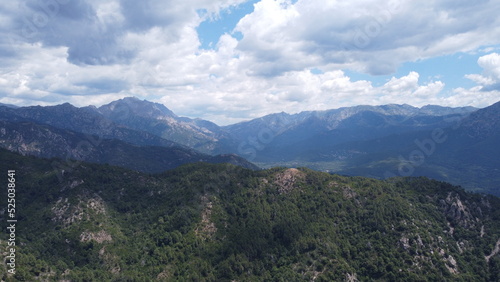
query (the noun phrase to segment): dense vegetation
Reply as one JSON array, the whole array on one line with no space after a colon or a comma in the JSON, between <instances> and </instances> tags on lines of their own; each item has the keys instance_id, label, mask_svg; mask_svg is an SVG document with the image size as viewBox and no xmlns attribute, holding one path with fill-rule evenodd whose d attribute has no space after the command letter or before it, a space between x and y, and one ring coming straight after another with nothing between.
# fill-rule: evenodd
<instances>
[{"instance_id":1,"label":"dense vegetation","mask_svg":"<svg viewBox=\"0 0 500 282\"><path fill-rule=\"evenodd\" d=\"M413 281L499 281L500 257L494 250L500 235L500 201L497 197L466 193L460 188L425 178L398 178L382 181L359 177L347 177L301 169L278 168L261 171L254 171L231 165L191 164L160 174L150 175L112 166L82 163L68 171L53 170L51 161L21 156L1 149L0 154L0 172L16 169L18 217L17 239L18 261L16 275L7 277L5 264L0 267L0 277L8 281L31 281L35 279L83 281L117 281L192 280L202 281L263 280L289 281L306 280L331 281L354 280ZM2 247L6 245L7 233L1 233ZM2 230L6 229L5 213L2 213ZM0 178L2 187L6 187L7 176ZM1 199L6 199L4 188Z\"/></svg>"}]
</instances>

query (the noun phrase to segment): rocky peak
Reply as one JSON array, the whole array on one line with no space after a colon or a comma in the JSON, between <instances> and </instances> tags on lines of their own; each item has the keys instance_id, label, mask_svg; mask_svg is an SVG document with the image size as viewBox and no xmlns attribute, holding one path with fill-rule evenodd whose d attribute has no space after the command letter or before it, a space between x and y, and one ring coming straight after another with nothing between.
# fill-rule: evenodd
<instances>
[{"instance_id":1,"label":"rocky peak","mask_svg":"<svg viewBox=\"0 0 500 282\"><path fill-rule=\"evenodd\" d=\"M127 97L122 99L121 99L102 106L98 108L98 111L107 117L115 118L120 117L123 119L132 115L137 116L149 118L156 118L165 117L178 118L173 112L163 105L159 103L150 102L142 99L142 101L135 97Z\"/></svg>"}]
</instances>

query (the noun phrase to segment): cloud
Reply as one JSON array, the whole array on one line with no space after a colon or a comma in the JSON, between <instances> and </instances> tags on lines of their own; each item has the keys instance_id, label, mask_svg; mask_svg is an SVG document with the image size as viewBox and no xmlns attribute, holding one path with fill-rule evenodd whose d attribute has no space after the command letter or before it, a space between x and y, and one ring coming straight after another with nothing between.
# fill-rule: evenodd
<instances>
[{"instance_id":1,"label":"cloud","mask_svg":"<svg viewBox=\"0 0 500 282\"><path fill-rule=\"evenodd\" d=\"M266 75L279 74L287 70L295 70L316 65L334 68L346 68L376 75L393 73L401 63L421 59L464 51L470 51L480 46L500 43L500 20L497 15L500 4L493 1L482 1L478 2L462 1L456 6L447 1L423 2L396 0L384 2L363 0L344 2L339 1L321 2L300 0L296 2L264 0L255 5L255 11L241 20L235 29L244 35L237 48L253 56L255 72Z\"/></svg>"},{"instance_id":2,"label":"cloud","mask_svg":"<svg viewBox=\"0 0 500 282\"><path fill-rule=\"evenodd\" d=\"M477 63L483 70L481 74L471 74L465 75L465 77L475 82L477 85L468 89L462 88L461 87L453 90L453 96L448 98L456 104L466 102L480 106L486 106L498 101L500 96L500 54L496 53L490 53L490 54L479 57Z\"/></svg>"},{"instance_id":3,"label":"cloud","mask_svg":"<svg viewBox=\"0 0 500 282\"><path fill-rule=\"evenodd\" d=\"M483 74L471 74L465 76L472 80L482 87L482 90L485 91L500 90L500 54L496 53L493 53L483 56L478 59L478 64L483 70Z\"/></svg>"},{"instance_id":4,"label":"cloud","mask_svg":"<svg viewBox=\"0 0 500 282\"><path fill-rule=\"evenodd\" d=\"M11 7L10 10L15 11L16 16L12 18L12 23L8 31L11 45L16 45L24 43L41 43L47 47L59 47L63 46L68 48L68 60L75 64L109 64L127 61L133 55L129 49L120 44L120 37L122 33L120 21L111 21L108 14L103 14L101 6L111 6L114 2L74 0L75 1L61 0L30 0L21 2L17 7Z\"/></svg>"},{"instance_id":5,"label":"cloud","mask_svg":"<svg viewBox=\"0 0 500 282\"><path fill-rule=\"evenodd\" d=\"M281 111L296 112L307 110L322 110L360 104L408 103L416 106L430 104L453 105L480 105L497 99L490 90L498 89L498 54L481 57L478 62L484 73L467 75L479 85L469 89L458 88L444 93L445 85L442 81L422 81L417 70L396 76L376 87L370 80L355 80L347 75L347 70L375 75L392 74L403 63L500 44L500 20L497 16L499 4L493 1L437 1L424 3L399 0L384 1L308 1L262 0L254 4L254 10L239 21L234 30L222 35L212 50L201 49L197 28L202 21L216 19L222 11L229 12L244 0L203 0L169 1L151 0L139 1L121 0L27 0L23 1L3 1L0 5L0 102L21 105L46 105L67 102L80 106L106 103L127 96L134 96L163 103L179 115L203 118L226 124Z\"/></svg>"},{"instance_id":6,"label":"cloud","mask_svg":"<svg viewBox=\"0 0 500 282\"><path fill-rule=\"evenodd\" d=\"M138 46L127 44L126 38L133 34L140 37L154 28L159 28L164 31L162 41L166 44L175 42L181 39L186 29L194 29L203 19L197 14L197 10L202 9L207 11L208 15L213 15L222 9L237 5L242 0L223 0L209 1L205 0L175 1L146 0L142 1L120 0L27 0L18 5L2 4L1 10L9 11L8 16L10 23L8 29L9 37L15 41L32 43L41 42L46 46L57 47L63 46L68 47L68 59L71 63L86 65L129 64L138 54ZM1 53L6 52L8 48L4 48ZM195 47L200 44L196 42Z\"/></svg>"}]
</instances>

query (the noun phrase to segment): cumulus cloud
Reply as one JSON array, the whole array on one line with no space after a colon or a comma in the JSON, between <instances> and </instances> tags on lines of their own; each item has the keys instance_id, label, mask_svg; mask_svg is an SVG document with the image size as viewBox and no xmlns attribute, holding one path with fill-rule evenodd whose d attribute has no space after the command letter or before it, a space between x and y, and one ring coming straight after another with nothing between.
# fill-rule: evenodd
<instances>
[{"instance_id":1,"label":"cumulus cloud","mask_svg":"<svg viewBox=\"0 0 500 282\"><path fill-rule=\"evenodd\" d=\"M367 80L354 80L346 74L347 70L375 75L392 74L403 63L459 52L472 51L500 43L500 19L498 15L500 4L494 1L453 1L443 0L424 3L404 0L376 1L361 0L351 1L262 0L254 4L254 10L239 21L234 30L222 35L213 49L202 49L196 28L205 20L217 20L219 13L237 6L245 0L192 0L180 1L143 0L28 0L24 1L3 1L0 5L0 102L22 105L44 105L68 102L81 106L106 103L127 96L134 96L163 103L180 115L204 118L225 124L280 111L293 112L328 109L359 104L407 103L418 106L429 104L454 105L486 105L495 101L494 91L499 89L499 54L493 53L477 60L484 73L467 75L479 85L469 89L458 88L444 93L445 83L441 81L422 81L417 70L390 79L378 86Z\"/></svg>"},{"instance_id":2,"label":"cumulus cloud","mask_svg":"<svg viewBox=\"0 0 500 282\"><path fill-rule=\"evenodd\" d=\"M500 21L496 14L500 8L500 4L492 1L482 1L478 2L462 1L456 5L448 1L422 2L394 0L384 2L363 0L343 2L339 1L320 2L300 0L294 3L284 0L277 1L263 0L255 5L255 11L241 20L236 29L244 35L238 47L243 51L251 50L251 54L259 64L254 67L265 75L282 72L287 69L294 70L317 64L330 65L334 68L348 68L372 74L388 74L394 72L399 65L404 62L463 51L470 51L482 45L499 44ZM275 64L265 64L271 60ZM275 65L287 66L280 68Z\"/></svg>"},{"instance_id":3,"label":"cumulus cloud","mask_svg":"<svg viewBox=\"0 0 500 282\"><path fill-rule=\"evenodd\" d=\"M445 99L450 105L455 105L467 103L479 106L486 106L499 101L500 97L500 54L496 53L490 53L490 54L479 57L477 63L483 70L481 74L467 74L465 77L475 82L477 85L467 89L462 87L457 88L453 90L453 95Z\"/></svg>"},{"instance_id":4,"label":"cumulus cloud","mask_svg":"<svg viewBox=\"0 0 500 282\"><path fill-rule=\"evenodd\" d=\"M500 90L500 54L496 53L493 53L483 56L478 59L478 64L483 70L483 74L471 74L465 76L472 80L482 87L481 89L485 91Z\"/></svg>"},{"instance_id":5,"label":"cumulus cloud","mask_svg":"<svg viewBox=\"0 0 500 282\"><path fill-rule=\"evenodd\" d=\"M205 0L175 1L146 0L142 1L120 0L28 0L16 5L3 3L1 9L9 12L10 23L8 29L11 38L17 41L34 43L41 42L46 46L58 47L63 46L68 47L68 60L75 64L98 65L121 63L128 63L137 56L138 46L127 44L126 38L132 35L142 36L153 28L160 28L164 31L162 39L164 43L173 43L179 40L187 28L194 29L202 20L196 11L202 9L208 11L208 15L216 13L222 9L238 4L242 0L219 0L209 1Z\"/></svg>"}]
</instances>

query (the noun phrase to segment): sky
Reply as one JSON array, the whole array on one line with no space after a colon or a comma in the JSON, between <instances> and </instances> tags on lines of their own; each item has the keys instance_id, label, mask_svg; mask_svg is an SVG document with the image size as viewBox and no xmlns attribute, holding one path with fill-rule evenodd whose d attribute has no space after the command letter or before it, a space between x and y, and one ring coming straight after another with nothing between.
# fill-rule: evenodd
<instances>
[{"instance_id":1,"label":"sky","mask_svg":"<svg viewBox=\"0 0 500 282\"><path fill-rule=\"evenodd\" d=\"M251 0L16 0L0 2L0 103L22 106L70 103L76 106L102 105L118 99L132 96L163 104L180 116L206 119L223 126L277 112L295 113L308 110L323 110L356 105L407 104L419 107L427 105L487 107L500 99L500 1L433 0L425 1L387 0L383 1L363 0L342 1L338 0Z\"/></svg>"}]
</instances>

